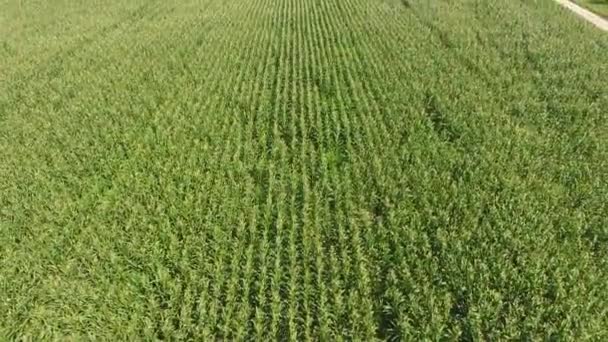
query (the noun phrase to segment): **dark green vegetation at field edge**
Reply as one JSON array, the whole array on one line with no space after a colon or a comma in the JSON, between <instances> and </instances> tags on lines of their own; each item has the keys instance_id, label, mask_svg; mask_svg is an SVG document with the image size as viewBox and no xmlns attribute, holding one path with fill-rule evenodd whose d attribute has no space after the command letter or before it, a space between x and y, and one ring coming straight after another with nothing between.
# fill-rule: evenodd
<instances>
[{"instance_id":1,"label":"dark green vegetation at field edge","mask_svg":"<svg viewBox=\"0 0 608 342\"><path fill-rule=\"evenodd\" d=\"M604 17L604 18L608 18L608 1L604 0L574 0L574 2L579 4Z\"/></svg>"},{"instance_id":2,"label":"dark green vegetation at field edge","mask_svg":"<svg viewBox=\"0 0 608 342\"><path fill-rule=\"evenodd\" d=\"M608 338L608 207L608 94L606 88L608 37L568 14L551 1L397 0L110 1L104 2L55 0L43 2L0 1L0 339L156 339L179 340L253 339L368 340L485 340L524 339L604 340Z\"/></svg>"}]
</instances>

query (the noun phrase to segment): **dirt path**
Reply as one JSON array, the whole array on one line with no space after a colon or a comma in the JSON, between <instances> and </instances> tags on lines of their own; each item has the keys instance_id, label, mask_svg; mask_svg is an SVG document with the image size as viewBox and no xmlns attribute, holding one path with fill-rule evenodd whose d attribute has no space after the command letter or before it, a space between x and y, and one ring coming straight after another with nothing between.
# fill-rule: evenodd
<instances>
[{"instance_id":1,"label":"dirt path","mask_svg":"<svg viewBox=\"0 0 608 342\"><path fill-rule=\"evenodd\" d=\"M605 31L608 31L608 20L605 19L578 5L568 0L556 0L559 4L569 9L578 15L599 28Z\"/></svg>"}]
</instances>

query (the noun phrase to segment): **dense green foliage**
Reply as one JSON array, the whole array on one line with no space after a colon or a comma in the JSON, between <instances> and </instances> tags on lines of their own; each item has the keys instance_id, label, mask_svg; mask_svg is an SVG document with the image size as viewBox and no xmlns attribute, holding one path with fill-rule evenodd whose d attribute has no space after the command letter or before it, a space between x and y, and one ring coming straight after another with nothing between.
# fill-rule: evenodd
<instances>
[{"instance_id":1,"label":"dense green foliage","mask_svg":"<svg viewBox=\"0 0 608 342\"><path fill-rule=\"evenodd\" d=\"M144 1L0 0L0 338L197 339L305 339L314 340L433 339L608 339L608 91L608 37L548 0L360 0Z\"/></svg>"}]
</instances>

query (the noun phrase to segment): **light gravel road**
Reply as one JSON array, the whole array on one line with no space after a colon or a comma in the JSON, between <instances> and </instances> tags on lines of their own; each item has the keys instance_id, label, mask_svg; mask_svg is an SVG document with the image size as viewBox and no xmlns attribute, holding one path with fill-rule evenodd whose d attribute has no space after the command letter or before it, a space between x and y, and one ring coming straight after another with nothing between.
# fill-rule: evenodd
<instances>
[{"instance_id":1,"label":"light gravel road","mask_svg":"<svg viewBox=\"0 0 608 342\"><path fill-rule=\"evenodd\" d=\"M556 0L559 4L567 8L604 31L608 31L608 20L607 20L584 8L568 0Z\"/></svg>"}]
</instances>

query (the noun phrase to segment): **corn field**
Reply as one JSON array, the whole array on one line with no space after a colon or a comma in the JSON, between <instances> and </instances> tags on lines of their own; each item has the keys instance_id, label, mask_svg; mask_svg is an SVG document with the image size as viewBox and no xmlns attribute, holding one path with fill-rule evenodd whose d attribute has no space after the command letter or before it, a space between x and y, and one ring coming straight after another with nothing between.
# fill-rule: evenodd
<instances>
[{"instance_id":1,"label":"corn field","mask_svg":"<svg viewBox=\"0 0 608 342\"><path fill-rule=\"evenodd\" d=\"M20 1L0 0L0 340L357 340L608 340L608 62L608 36L548 0L253 0L247 1L201 0Z\"/></svg>"}]
</instances>

